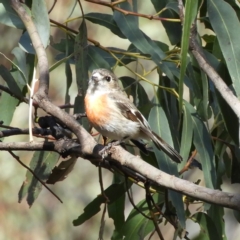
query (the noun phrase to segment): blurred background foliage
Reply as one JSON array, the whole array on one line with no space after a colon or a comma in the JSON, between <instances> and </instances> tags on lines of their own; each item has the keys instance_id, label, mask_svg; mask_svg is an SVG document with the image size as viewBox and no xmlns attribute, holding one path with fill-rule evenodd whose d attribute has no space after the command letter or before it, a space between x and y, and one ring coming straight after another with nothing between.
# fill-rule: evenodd
<instances>
[{"instance_id":1,"label":"blurred background foliage","mask_svg":"<svg viewBox=\"0 0 240 240\"><path fill-rule=\"evenodd\" d=\"M210 140L210 134L231 143L233 147L238 146L238 127L232 119L233 113L228 111L229 107L222 103L213 86L201 70L191 54L187 55L187 44L181 43L181 39L187 40L190 35L181 35L181 27L177 13L177 1L173 0L158 1L134 0L129 2L133 7L133 11L156 17L159 11L161 17L172 18L176 20L172 23L166 19L162 21L140 17L132 19L133 24L137 24L144 34L156 42L156 52L162 51L163 63L159 60L159 56L154 54L154 49L150 49L153 62L149 58L150 51L145 52L145 45L137 38L141 42L136 42L135 36L128 35L124 22L118 21L118 28L112 20L96 14L107 14L112 17L113 13L112 8L84 1L80 1L84 12L89 46L79 46L83 55L87 52L85 73L98 67L113 68L116 75L120 77L123 86L149 121L153 129L166 137L184 157L184 163L178 167L178 171L182 168L192 151L196 148L199 152L195 159L202 161L204 173L200 170L198 165L183 174L184 179L194 182L201 178L200 184L220 188L225 191L238 192L239 185L230 183L239 182L236 172L239 168L237 163L234 178L231 170L232 166L231 157L224 144ZM1 170L0 179L0 187L1 191L0 212L1 219L0 232L0 239L60 239L98 239L101 219L101 211L78 227L74 227L72 221L82 214L84 207L100 194L100 189L98 175L98 169L89 162L79 158L72 172L65 180L50 187L62 199L63 205L50 193L44 188L34 204L30 208L25 200L18 204L18 192L25 178L26 170L6 152L0 152L0 159ZM83 31L84 27L81 11L77 2L73 0L58 0L49 15L52 20L50 31L50 41L46 50L51 68L49 97L55 105L62 105L69 102L76 105L74 111L83 110L77 104L77 100L79 84L85 84L87 80L76 74L75 65L76 57L75 38L80 26ZM219 73L238 94L238 83L232 81L234 70L231 70L224 55L225 48L221 44L223 30L213 29L215 22L214 13L208 18L207 6L216 1L198 1L192 6L189 23L195 18L198 10L198 16L201 21L197 22L199 37L208 59L217 68ZM222 239L237 239L240 233L240 229L232 210L211 207L198 203L193 203L186 211L186 228L189 233L189 239L208 239L200 230L208 230L217 228L221 233L227 235ZM21 29L14 28L1 24L0 63L8 69L11 69L14 56L12 50L20 43L25 43L29 40L21 38L23 33ZM28 104L20 103L16 108L10 125L14 127L28 128ZM185 119L189 112L196 114L196 118L185 125L186 129L195 130L195 137L192 142L192 132L188 133L189 138L183 144L181 137L184 131L183 120L179 116L178 111L182 112L178 105L179 100L185 103L183 110ZM172 174L176 172L176 166L168 166L168 160L157 163L156 157L151 154L151 159L143 156L147 161ZM229 11L222 18L229 24L227 20L229 13L239 14L239 5L231 0L220 1L231 5L218 6L220 10L224 7ZM115 54L122 62L117 62L112 55L105 51L108 46L110 50L123 49L133 53L140 53L142 57L136 59L133 55ZM164 239L173 239L174 229L170 224L163 221L160 226ZM113 234L114 227L112 218L106 218L104 239L110 239ZM136 204L145 197L145 191L133 184L132 193ZM4 138L4 142L17 142L30 140L26 134ZM29 164L34 153L16 151L16 153L25 164ZM114 174L104 169L104 188L111 185ZM70 64L65 64L66 60L62 63L53 67L57 62L75 51L75 56L68 59ZM132 210L132 206L126 199L125 208L126 218ZM0 1L0 18L4 13L4 7L8 1ZM53 5L54 1L46 1L48 11ZM205 144L202 151L199 143L205 136ZM134 85L135 80L139 80L140 76L144 76L139 85ZM200 158L205 153L211 153L209 159ZM115 11L115 20L122 17L121 13ZM186 67L186 72L180 73L180 64ZM162 108L150 108L159 101ZM184 95L181 100L181 88L177 85L182 83ZM196 138L196 129L201 129L199 136L199 142ZM160 120L165 123L159 130L157 126ZM46 38L47 30L42 29L42 36ZM171 17L167 11L163 11L164 6L170 9ZM205 169L209 167L215 171L211 174ZM211 219L204 216L203 211L208 213ZM214 226L214 215L219 221ZM61 24L73 30L68 32ZM154 149L156 156L164 157ZM72 77L71 87L69 82L71 71ZM160 88L153 88L154 83L157 87L160 81ZM85 36L80 36L80 45ZM0 83L4 85L4 80L0 78ZM177 215L181 214L181 210L177 209ZM150 239L158 239L156 234ZM225 218L225 225L222 221L221 216ZM209 238L214 231L207 234ZM25 51L32 52L29 47ZM224 114L223 105L227 109ZM213 158L213 148L215 155L216 159ZM236 24L236 18L231 24ZM186 50L181 52L180 47ZM43 111L38 113L44 116ZM174 72L169 71L167 67Z\"/></svg>"}]
</instances>

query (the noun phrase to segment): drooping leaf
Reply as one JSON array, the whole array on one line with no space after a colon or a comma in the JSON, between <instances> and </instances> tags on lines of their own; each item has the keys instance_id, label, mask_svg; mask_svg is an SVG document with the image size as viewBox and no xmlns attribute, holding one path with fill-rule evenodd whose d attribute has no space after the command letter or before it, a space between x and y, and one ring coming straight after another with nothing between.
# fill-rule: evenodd
<instances>
[{"instance_id":1,"label":"drooping leaf","mask_svg":"<svg viewBox=\"0 0 240 240\"><path fill-rule=\"evenodd\" d=\"M162 108L161 106L154 106L151 110L149 116L149 123L152 128L153 131L166 141L169 145L173 146L173 143L171 134L167 119L165 113ZM158 161L159 169L172 175L178 176L178 173L176 164L171 161L168 156L154 146L154 152ZM185 219L184 208L181 194L171 191L169 191L169 197L177 211L177 215L182 226L183 228L185 225Z\"/></svg>"},{"instance_id":2,"label":"drooping leaf","mask_svg":"<svg viewBox=\"0 0 240 240\"><path fill-rule=\"evenodd\" d=\"M9 2L9 0L1 0L0 5L0 23L8 26L13 27L20 29L25 29L25 27L22 21L17 14L12 8Z\"/></svg>"},{"instance_id":3,"label":"drooping leaf","mask_svg":"<svg viewBox=\"0 0 240 240\"><path fill-rule=\"evenodd\" d=\"M211 218L215 225L217 230L218 235L222 237L223 240L227 240L226 234L225 231L225 222L223 216L224 218L224 211L223 207L212 204L210 208L207 212L209 217Z\"/></svg>"},{"instance_id":4,"label":"drooping leaf","mask_svg":"<svg viewBox=\"0 0 240 240\"><path fill-rule=\"evenodd\" d=\"M191 114L186 106L184 104L183 109L183 123L182 132L181 143L181 147L180 151L181 155L185 161L188 160L189 154L190 156L190 151L192 143L193 131L193 125L192 121Z\"/></svg>"},{"instance_id":5,"label":"drooping leaf","mask_svg":"<svg viewBox=\"0 0 240 240\"><path fill-rule=\"evenodd\" d=\"M103 195L98 195L95 199L84 208L84 213L81 214L77 219L73 221L73 225L75 226L79 226L80 225L95 215L100 211L100 205L106 202L106 200ZM121 197L125 192L125 183L120 183L122 184L113 184L107 188L104 192L107 197L108 197L109 203L110 204L112 203Z\"/></svg>"},{"instance_id":6,"label":"drooping leaf","mask_svg":"<svg viewBox=\"0 0 240 240\"><path fill-rule=\"evenodd\" d=\"M84 18L79 28L79 32L75 39L75 44L74 51L76 70L76 77L78 89L78 94L75 99L74 106L74 113L83 113L85 112L84 103L84 97L87 89L88 75L88 66L87 57L88 51L87 44L88 46L87 39L87 29L86 24ZM88 127L88 123L86 118L82 118L81 121L82 125L86 128Z\"/></svg>"},{"instance_id":7,"label":"drooping leaf","mask_svg":"<svg viewBox=\"0 0 240 240\"><path fill-rule=\"evenodd\" d=\"M159 16L159 17L166 18L175 19L179 18L178 13L177 15L178 11L177 2L173 2L172 0L160 0L162 1L155 0L151 0L152 3L156 11L156 12L160 12L163 8L167 8L167 10L162 12ZM176 22L162 21L163 26L165 29L170 41L172 45L174 45L179 43L181 39L181 24L180 22Z\"/></svg>"},{"instance_id":8,"label":"drooping leaf","mask_svg":"<svg viewBox=\"0 0 240 240\"><path fill-rule=\"evenodd\" d=\"M84 15L85 18L93 23L94 23L98 24L107 28L113 33L121 38L126 38L122 33L118 26L116 24L114 20L112 15L108 14L99 13L95 12L91 13L89 13Z\"/></svg>"},{"instance_id":9,"label":"drooping leaf","mask_svg":"<svg viewBox=\"0 0 240 240\"><path fill-rule=\"evenodd\" d=\"M50 33L50 25L47 7L45 1L43 0L33 0L31 12L31 16L34 23L36 27L42 43L45 49L47 47L49 43ZM21 36L21 37L19 41L19 46L26 52L31 54L35 54L35 49L34 49L29 35L27 31Z\"/></svg>"},{"instance_id":10,"label":"drooping leaf","mask_svg":"<svg viewBox=\"0 0 240 240\"><path fill-rule=\"evenodd\" d=\"M49 43L50 31L50 25L47 6L45 0L33 0L32 3L32 15L33 21L38 31L38 33L41 39L41 41L45 49L47 47Z\"/></svg>"},{"instance_id":11,"label":"drooping leaf","mask_svg":"<svg viewBox=\"0 0 240 240\"><path fill-rule=\"evenodd\" d=\"M162 50L158 47L154 41L153 41L141 31L138 27L138 21L136 16L130 15L125 15L122 13L118 11L114 11L114 19L118 26L122 32L128 39L128 40L136 46L141 52L146 53L151 55L152 59L159 68L167 75L169 79L175 82L174 75L178 74L179 70L176 68L175 64L168 62L164 62L163 60L166 56ZM124 2L119 4L118 5L118 6L127 11L132 11L130 4L128 2Z\"/></svg>"},{"instance_id":12,"label":"drooping leaf","mask_svg":"<svg viewBox=\"0 0 240 240\"><path fill-rule=\"evenodd\" d=\"M208 188L215 188L216 186L216 177L215 166L214 155L210 136L203 122L197 115L196 111L189 103L185 102L185 105L188 110L191 114L193 126L193 142L200 157L200 160L202 164L202 166L204 177L205 183Z\"/></svg>"},{"instance_id":13,"label":"drooping leaf","mask_svg":"<svg viewBox=\"0 0 240 240\"><path fill-rule=\"evenodd\" d=\"M13 93L20 98L23 97L22 94L21 90L19 86L16 82L15 80L8 70L2 65L0 65L0 74L5 81L8 87L11 91Z\"/></svg>"},{"instance_id":14,"label":"drooping leaf","mask_svg":"<svg viewBox=\"0 0 240 240\"><path fill-rule=\"evenodd\" d=\"M195 222L199 224L200 226L200 234L195 238L193 239L198 240L203 240L201 239L208 240L217 239L221 239L220 235L219 235L213 220L206 214L202 212L197 212L199 213L194 214L191 219Z\"/></svg>"},{"instance_id":15,"label":"drooping leaf","mask_svg":"<svg viewBox=\"0 0 240 240\"><path fill-rule=\"evenodd\" d=\"M222 0L208 0L208 13L209 19L216 35L228 68L230 74L232 79L234 88L238 97L240 97L240 71L239 67L240 57L240 48L239 44L240 40L240 33L235 30L240 28L240 24L235 12L228 3Z\"/></svg>"},{"instance_id":16,"label":"drooping leaf","mask_svg":"<svg viewBox=\"0 0 240 240\"><path fill-rule=\"evenodd\" d=\"M110 204L108 204L108 213L109 217L113 219L115 228L111 239L114 240L119 240L123 238L123 236L120 231L125 220L124 212L125 206L125 194L124 194ZM113 185L114 183L118 184L126 181L125 177L119 176L119 175L115 173L113 177ZM130 182L129 184L129 188L131 186Z\"/></svg>"},{"instance_id":17,"label":"drooping leaf","mask_svg":"<svg viewBox=\"0 0 240 240\"><path fill-rule=\"evenodd\" d=\"M43 151L41 152L35 152L30 163L30 167L34 172L41 180L45 182L48 178L53 168L56 164L59 158L59 154L54 152ZM26 175L26 179L23 183L19 191L19 202L21 202L23 198L27 195L27 202L30 207L32 206L32 205L39 195L42 189L42 184L33 176L31 172L27 171Z\"/></svg>"},{"instance_id":18,"label":"drooping leaf","mask_svg":"<svg viewBox=\"0 0 240 240\"><path fill-rule=\"evenodd\" d=\"M19 102L18 99L16 99L8 94L4 92L2 92L0 98L0 113L1 113L0 117L0 121L3 121L3 124L6 125L10 125L11 122L18 103ZM1 140L3 140L2 137Z\"/></svg>"},{"instance_id":19,"label":"drooping leaf","mask_svg":"<svg viewBox=\"0 0 240 240\"><path fill-rule=\"evenodd\" d=\"M91 71L95 70L93 69L103 68L108 69L110 70L111 68L109 64L104 58L104 57L99 51L97 48L90 46L89 45L88 52L89 69Z\"/></svg>"},{"instance_id":20,"label":"drooping leaf","mask_svg":"<svg viewBox=\"0 0 240 240\"><path fill-rule=\"evenodd\" d=\"M153 222L150 220L146 218L137 211L138 210L133 209L129 215L125 223L122 227L122 234L126 237L123 239L127 240L136 239L144 239L144 238L149 232L153 231L154 227ZM137 204L138 209L140 209L140 211L148 215L149 215L149 211L148 206L145 200L144 200Z\"/></svg>"},{"instance_id":21,"label":"drooping leaf","mask_svg":"<svg viewBox=\"0 0 240 240\"><path fill-rule=\"evenodd\" d=\"M50 184L54 184L59 181L62 181L67 178L68 174L72 171L77 160L77 158L75 157L71 157L70 159L63 161L57 166L54 167L51 174L49 176L47 180L47 183Z\"/></svg>"},{"instance_id":22,"label":"drooping leaf","mask_svg":"<svg viewBox=\"0 0 240 240\"><path fill-rule=\"evenodd\" d=\"M183 105L183 88L184 78L188 62L188 59L187 54L188 56L190 30L191 30L192 25L194 22L197 15L197 11L198 1L185 0L185 15L183 24L183 28L181 42L181 53L180 57L181 57L180 63L181 65L179 83L178 87L179 99L179 113L183 112L182 111Z\"/></svg>"},{"instance_id":23,"label":"drooping leaf","mask_svg":"<svg viewBox=\"0 0 240 240\"><path fill-rule=\"evenodd\" d=\"M16 47L12 50L12 54L16 55L15 56L15 61L14 61L17 65L20 70L18 75L20 76L17 78L17 82L22 85L26 85L28 81L28 68L27 63L26 54L20 47Z\"/></svg>"}]
</instances>

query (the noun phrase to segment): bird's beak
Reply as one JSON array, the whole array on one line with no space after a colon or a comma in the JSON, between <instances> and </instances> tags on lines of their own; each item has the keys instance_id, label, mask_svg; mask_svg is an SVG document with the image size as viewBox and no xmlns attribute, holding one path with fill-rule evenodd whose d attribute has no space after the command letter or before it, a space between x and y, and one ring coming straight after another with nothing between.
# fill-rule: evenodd
<instances>
[{"instance_id":1,"label":"bird's beak","mask_svg":"<svg viewBox=\"0 0 240 240\"><path fill-rule=\"evenodd\" d=\"M100 79L96 76L92 75L91 79L92 77L92 81L96 81L96 82Z\"/></svg>"}]
</instances>

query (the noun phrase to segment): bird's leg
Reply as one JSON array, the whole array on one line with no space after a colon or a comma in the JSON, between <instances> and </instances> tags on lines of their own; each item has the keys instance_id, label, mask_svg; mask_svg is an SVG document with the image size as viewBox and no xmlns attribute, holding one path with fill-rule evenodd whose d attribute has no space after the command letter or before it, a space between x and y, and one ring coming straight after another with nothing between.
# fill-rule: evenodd
<instances>
[{"instance_id":1,"label":"bird's leg","mask_svg":"<svg viewBox=\"0 0 240 240\"><path fill-rule=\"evenodd\" d=\"M119 145L125 140L129 137L127 136L119 140L110 142L101 150L100 149L99 153L102 157L103 158L108 157L106 156L110 153L108 152L111 148L111 147ZM105 144L105 139L106 139L104 136L104 142Z\"/></svg>"}]
</instances>

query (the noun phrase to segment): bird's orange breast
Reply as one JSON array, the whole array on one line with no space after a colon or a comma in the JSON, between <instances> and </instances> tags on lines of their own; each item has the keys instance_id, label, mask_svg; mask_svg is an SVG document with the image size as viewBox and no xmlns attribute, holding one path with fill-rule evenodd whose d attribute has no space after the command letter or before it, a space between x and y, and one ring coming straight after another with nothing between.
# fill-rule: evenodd
<instances>
[{"instance_id":1,"label":"bird's orange breast","mask_svg":"<svg viewBox=\"0 0 240 240\"><path fill-rule=\"evenodd\" d=\"M99 126L99 127L103 126L108 123L109 112L107 110L107 95L103 95L96 97L90 97L87 94L84 100L86 113L89 120L93 125L94 126Z\"/></svg>"}]
</instances>

